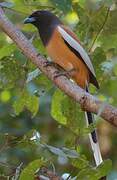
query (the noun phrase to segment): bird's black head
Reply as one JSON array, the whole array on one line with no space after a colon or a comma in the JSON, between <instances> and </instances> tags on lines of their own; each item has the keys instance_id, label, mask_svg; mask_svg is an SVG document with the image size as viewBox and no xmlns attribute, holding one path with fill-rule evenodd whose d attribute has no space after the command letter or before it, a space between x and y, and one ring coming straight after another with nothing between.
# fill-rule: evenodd
<instances>
[{"instance_id":1,"label":"bird's black head","mask_svg":"<svg viewBox=\"0 0 117 180\"><path fill-rule=\"evenodd\" d=\"M52 26L50 25L60 23L60 21L57 16L56 16L52 13L49 11L43 10L39 10L41 11L36 11L29 16L29 17L24 20L24 22L25 24L30 23L36 26L37 28L42 25L42 26L47 25Z\"/></svg>"},{"instance_id":2,"label":"bird's black head","mask_svg":"<svg viewBox=\"0 0 117 180\"><path fill-rule=\"evenodd\" d=\"M29 17L24 20L24 24L30 23L37 27L37 28L39 31L40 36L44 44L48 44L47 43L51 37L52 33L56 27L57 25L61 24L61 23L57 16L56 16L52 13L49 11L43 10L39 10L41 11L36 11L29 16Z\"/></svg>"}]
</instances>

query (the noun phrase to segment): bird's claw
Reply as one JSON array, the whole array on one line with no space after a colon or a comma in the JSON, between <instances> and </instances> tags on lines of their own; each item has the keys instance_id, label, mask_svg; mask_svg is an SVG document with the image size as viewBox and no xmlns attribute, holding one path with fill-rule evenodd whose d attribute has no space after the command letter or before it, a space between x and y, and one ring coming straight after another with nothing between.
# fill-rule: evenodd
<instances>
[{"instance_id":1,"label":"bird's claw","mask_svg":"<svg viewBox=\"0 0 117 180\"><path fill-rule=\"evenodd\" d=\"M56 64L55 63L50 61L47 61L44 63L44 67L52 66Z\"/></svg>"},{"instance_id":2,"label":"bird's claw","mask_svg":"<svg viewBox=\"0 0 117 180\"><path fill-rule=\"evenodd\" d=\"M63 72L59 71L55 71L54 75L55 73L54 78L55 79L61 76L66 76L69 80L70 77L69 72L65 71Z\"/></svg>"}]
</instances>

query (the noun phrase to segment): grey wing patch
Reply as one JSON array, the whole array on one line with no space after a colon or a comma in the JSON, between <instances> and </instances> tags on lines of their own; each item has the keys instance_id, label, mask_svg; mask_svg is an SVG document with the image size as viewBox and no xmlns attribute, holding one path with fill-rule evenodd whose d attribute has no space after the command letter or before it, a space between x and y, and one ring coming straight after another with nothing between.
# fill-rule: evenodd
<instances>
[{"instance_id":1,"label":"grey wing patch","mask_svg":"<svg viewBox=\"0 0 117 180\"><path fill-rule=\"evenodd\" d=\"M82 58L89 69L94 76L95 77L96 77L94 69L90 59L87 53L81 45L73 38L65 31L62 27L58 26L58 30L61 35L66 42L79 53Z\"/></svg>"}]
</instances>

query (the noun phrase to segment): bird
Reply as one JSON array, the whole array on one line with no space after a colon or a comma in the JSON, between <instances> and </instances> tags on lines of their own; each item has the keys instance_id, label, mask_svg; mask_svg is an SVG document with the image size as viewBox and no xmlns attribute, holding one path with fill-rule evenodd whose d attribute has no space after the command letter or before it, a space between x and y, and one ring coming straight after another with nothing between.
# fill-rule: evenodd
<instances>
[{"instance_id":1,"label":"bird","mask_svg":"<svg viewBox=\"0 0 117 180\"><path fill-rule=\"evenodd\" d=\"M89 84L92 83L95 87L99 89L99 85L96 76L93 65L92 64L91 59L86 51L83 47L80 41L76 35L69 27L65 26L57 16L51 12L47 10L37 10L30 15L24 20L24 24L26 24L30 23L35 26L38 30L40 37L49 57L51 58L54 63L58 65L67 72L69 73L71 79L79 86L88 92L89 92ZM96 166L98 166L103 162L102 158L98 141L96 129L94 129L89 135L89 137L93 153ZM88 126L89 125L94 122L94 117L92 113L90 112L85 112L85 115Z\"/></svg>"}]
</instances>

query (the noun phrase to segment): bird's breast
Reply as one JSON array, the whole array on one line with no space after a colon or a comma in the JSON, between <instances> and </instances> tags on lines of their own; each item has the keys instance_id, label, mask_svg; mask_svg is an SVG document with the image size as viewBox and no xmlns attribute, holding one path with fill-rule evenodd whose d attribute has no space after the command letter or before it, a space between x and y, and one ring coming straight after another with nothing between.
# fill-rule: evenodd
<instances>
[{"instance_id":1,"label":"bird's breast","mask_svg":"<svg viewBox=\"0 0 117 180\"><path fill-rule=\"evenodd\" d=\"M66 44L58 31L57 32L56 28L51 37L51 38L46 46L46 49L48 54L52 60L60 66L67 71L69 71L73 69L77 70L75 72L74 70L73 78L80 86L84 87L88 78L88 70L86 66L79 57L76 56L70 49Z\"/></svg>"}]
</instances>

